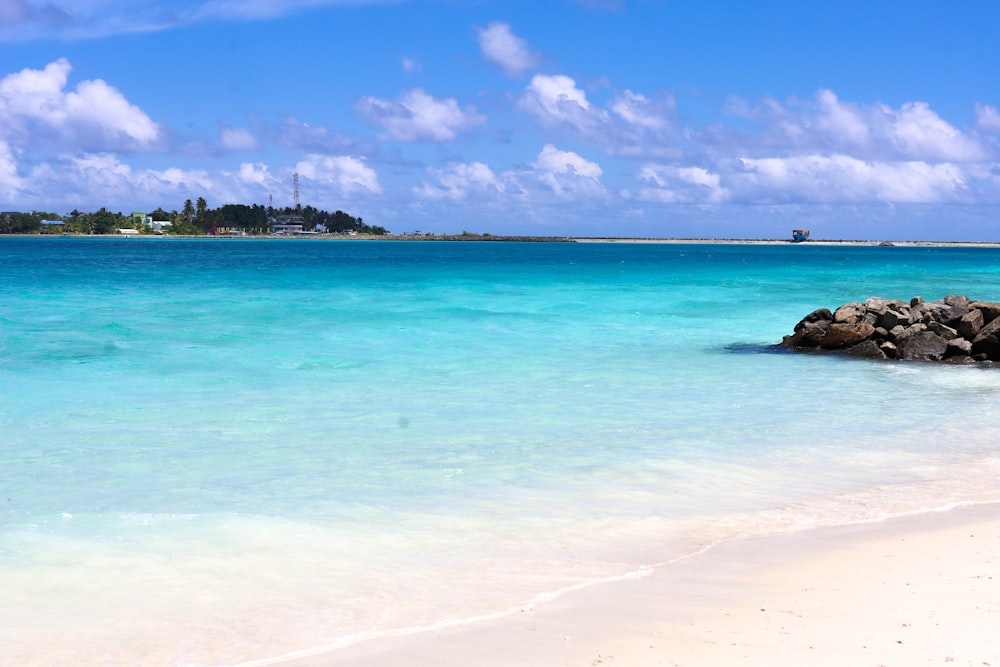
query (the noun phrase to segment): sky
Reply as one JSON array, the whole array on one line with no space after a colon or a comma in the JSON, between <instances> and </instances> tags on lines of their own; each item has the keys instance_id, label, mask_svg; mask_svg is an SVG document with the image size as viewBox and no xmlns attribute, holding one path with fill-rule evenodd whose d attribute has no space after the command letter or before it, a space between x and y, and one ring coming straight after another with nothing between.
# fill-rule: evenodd
<instances>
[{"instance_id":1,"label":"sky","mask_svg":"<svg viewBox=\"0 0 1000 667\"><path fill-rule=\"evenodd\" d=\"M837 2L682 0L0 0L0 211L180 210L187 199L205 198L212 209L227 203L291 206L296 172L301 204L346 212L396 233L409 232L700 238L788 238L793 227L808 227L816 239L1000 241L1000 3L983 0L841 0Z\"/></svg>"}]
</instances>

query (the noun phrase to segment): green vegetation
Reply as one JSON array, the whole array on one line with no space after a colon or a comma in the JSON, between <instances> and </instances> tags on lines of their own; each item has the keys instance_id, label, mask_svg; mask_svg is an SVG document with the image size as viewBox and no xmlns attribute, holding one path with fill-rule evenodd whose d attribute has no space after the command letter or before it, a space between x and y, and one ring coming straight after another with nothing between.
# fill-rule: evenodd
<instances>
[{"instance_id":1,"label":"green vegetation","mask_svg":"<svg viewBox=\"0 0 1000 667\"><path fill-rule=\"evenodd\" d=\"M114 213L104 208L90 214L74 210L63 216L54 213L35 211L29 213L17 212L0 212L0 234L68 233L73 234L114 234L120 229L134 229L143 234L190 235L264 235L269 233L271 224L280 217L303 225L303 231L325 231L329 233L354 233L372 235L385 235L389 232L383 227L364 224L362 219L338 210L332 213L308 206L297 209L289 208L279 209L257 205L226 204L216 209L209 209L205 198L199 197L196 201L186 200L180 212L159 208L149 213L137 212L129 214ZM54 221L61 224L43 224L43 221Z\"/></svg>"}]
</instances>

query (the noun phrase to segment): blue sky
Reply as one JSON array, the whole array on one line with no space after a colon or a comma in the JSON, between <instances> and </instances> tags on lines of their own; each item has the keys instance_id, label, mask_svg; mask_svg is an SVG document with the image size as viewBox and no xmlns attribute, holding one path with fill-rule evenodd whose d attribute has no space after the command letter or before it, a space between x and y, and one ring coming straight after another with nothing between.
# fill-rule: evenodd
<instances>
[{"instance_id":1,"label":"blue sky","mask_svg":"<svg viewBox=\"0 0 1000 667\"><path fill-rule=\"evenodd\" d=\"M0 210L171 210L203 195L212 208L227 203L292 205L293 173L299 173L301 203L350 213L395 232L422 231L601 236L785 238L793 227L809 227L818 239L1000 240L1000 3L977 1L706 2L647 0L0 0Z\"/></svg>"}]
</instances>

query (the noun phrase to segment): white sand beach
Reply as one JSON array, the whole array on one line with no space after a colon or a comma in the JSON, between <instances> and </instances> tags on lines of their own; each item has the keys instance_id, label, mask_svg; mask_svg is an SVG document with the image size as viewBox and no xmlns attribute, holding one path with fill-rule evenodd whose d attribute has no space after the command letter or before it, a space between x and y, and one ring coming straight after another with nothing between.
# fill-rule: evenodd
<instances>
[{"instance_id":1,"label":"white sand beach","mask_svg":"<svg viewBox=\"0 0 1000 667\"><path fill-rule=\"evenodd\" d=\"M563 666L626 665L630 666L833 665L909 666L916 665L1000 666L1000 504L981 504L866 523L755 538L724 544L658 569L645 576L586 588L502 618L405 636L374 639L330 653L288 661L287 667L404 665L409 666Z\"/></svg>"}]
</instances>

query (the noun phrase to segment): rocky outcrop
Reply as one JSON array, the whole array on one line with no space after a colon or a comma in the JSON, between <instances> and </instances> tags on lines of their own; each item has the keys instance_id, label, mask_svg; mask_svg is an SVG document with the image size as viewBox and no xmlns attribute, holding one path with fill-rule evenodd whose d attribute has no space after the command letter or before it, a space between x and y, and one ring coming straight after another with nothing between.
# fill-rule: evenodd
<instances>
[{"instance_id":1,"label":"rocky outcrop","mask_svg":"<svg viewBox=\"0 0 1000 667\"><path fill-rule=\"evenodd\" d=\"M842 305L833 312L825 308L813 311L796 324L792 334L784 337L781 346L801 350L837 352L864 358L939 361L954 363L989 362L1000 361L1000 303L969 300L967 296L949 295L940 300L928 302L917 296L908 302L872 297L862 303L854 302Z\"/></svg>"}]
</instances>

